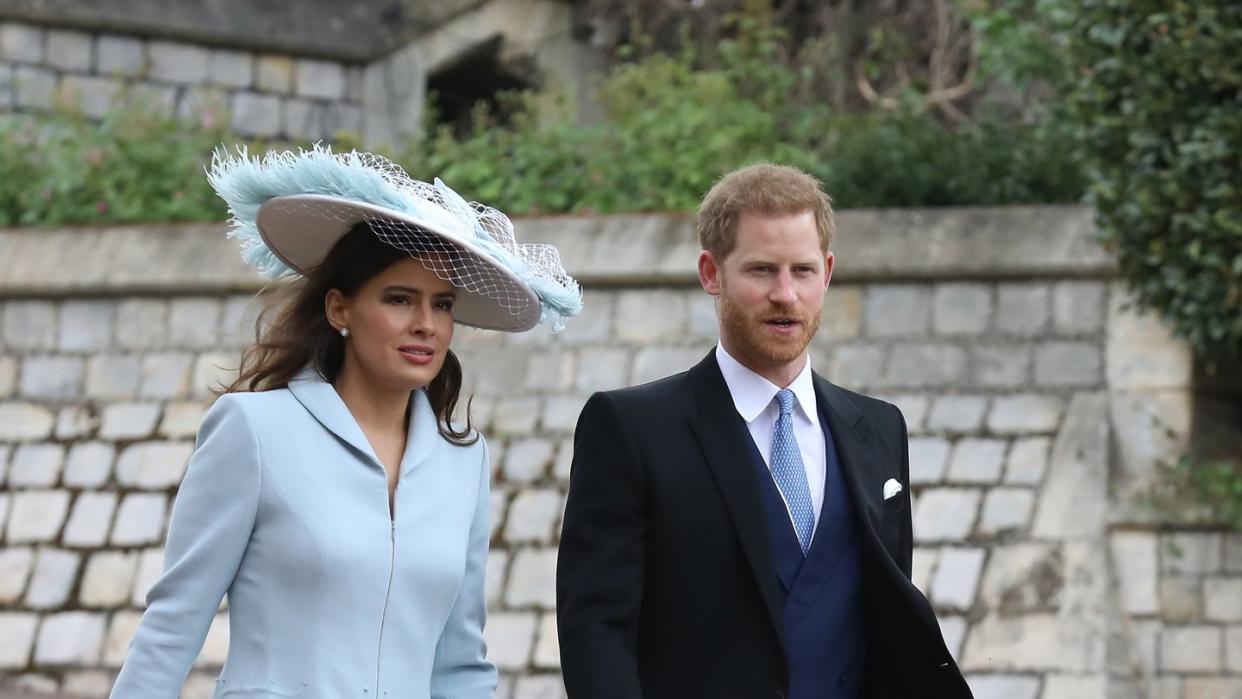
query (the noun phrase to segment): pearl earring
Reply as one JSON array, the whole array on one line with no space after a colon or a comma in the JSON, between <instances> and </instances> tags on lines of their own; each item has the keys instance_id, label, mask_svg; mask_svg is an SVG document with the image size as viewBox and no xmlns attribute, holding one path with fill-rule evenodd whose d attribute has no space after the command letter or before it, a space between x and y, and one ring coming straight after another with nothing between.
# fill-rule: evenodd
<instances>
[{"instance_id":1,"label":"pearl earring","mask_svg":"<svg viewBox=\"0 0 1242 699\"><path fill-rule=\"evenodd\" d=\"M350 336L350 332L348 328L343 327L339 331L340 336L343 338L347 338Z\"/></svg>"}]
</instances>

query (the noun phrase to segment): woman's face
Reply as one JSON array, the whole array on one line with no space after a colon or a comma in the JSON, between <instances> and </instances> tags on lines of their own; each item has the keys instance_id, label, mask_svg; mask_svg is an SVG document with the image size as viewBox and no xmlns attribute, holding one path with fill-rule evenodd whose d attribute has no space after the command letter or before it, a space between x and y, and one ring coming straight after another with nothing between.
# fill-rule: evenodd
<instances>
[{"instance_id":1,"label":"woman's face","mask_svg":"<svg viewBox=\"0 0 1242 699\"><path fill-rule=\"evenodd\" d=\"M456 298L456 288L430 271L417 259L407 258L398 261L367 282L350 298L335 290L329 292L326 302L327 317L335 328L348 328L345 363L360 372L369 384L406 391L424 387L437 375L443 365L454 330L452 309Z\"/></svg>"}]
</instances>

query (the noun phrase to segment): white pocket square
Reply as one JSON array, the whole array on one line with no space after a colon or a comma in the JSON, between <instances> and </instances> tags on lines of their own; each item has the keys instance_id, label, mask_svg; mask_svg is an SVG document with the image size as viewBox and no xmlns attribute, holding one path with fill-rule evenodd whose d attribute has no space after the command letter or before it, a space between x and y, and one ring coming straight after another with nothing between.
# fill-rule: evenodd
<instances>
[{"instance_id":1,"label":"white pocket square","mask_svg":"<svg viewBox=\"0 0 1242 699\"><path fill-rule=\"evenodd\" d=\"M890 478L883 484L883 499L886 500L890 499L902 491L904 487L896 479Z\"/></svg>"}]
</instances>

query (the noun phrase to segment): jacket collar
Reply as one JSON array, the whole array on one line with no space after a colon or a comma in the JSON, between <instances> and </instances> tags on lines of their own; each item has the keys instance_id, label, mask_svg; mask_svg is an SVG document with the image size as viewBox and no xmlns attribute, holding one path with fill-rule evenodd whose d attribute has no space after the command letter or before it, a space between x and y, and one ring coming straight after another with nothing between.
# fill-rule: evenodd
<instances>
[{"instance_id":1,"label":"jacket collar","mask_svg":"<svg viewBox=\"0 0 1242 699\"><path fill-rule=\"evenodd\" d=\"M288 385L289 391L320 424L361 456L382 469L382 464L358 423L332 384L328 383L314 368L307 366ZM440 440L435 415L424 389L412 391L410 414L405 448L400 466L402 474L414 468L429 456Z\"/></svg>"}]
</instances>

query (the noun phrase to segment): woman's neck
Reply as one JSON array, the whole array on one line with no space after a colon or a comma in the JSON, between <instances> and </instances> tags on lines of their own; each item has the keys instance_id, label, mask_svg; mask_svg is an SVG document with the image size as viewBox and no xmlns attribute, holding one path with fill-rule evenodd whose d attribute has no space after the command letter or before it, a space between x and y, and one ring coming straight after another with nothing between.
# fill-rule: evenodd
<instances>
[{"instance_id":1,"label":"woman's neck","mask_svg":"<svg viewBox=\"0 0 1242 699\"><path fill-rule=\"evenodd\" d=\"M377 385L367 377L365 373L346 362L334 383L335 389L357 422L368 430L377 430L387 433L394 431L404 433L407 423L407 413L411 392L402 389L394 390L389 386Z\"/></svg>"}]
</instances>

